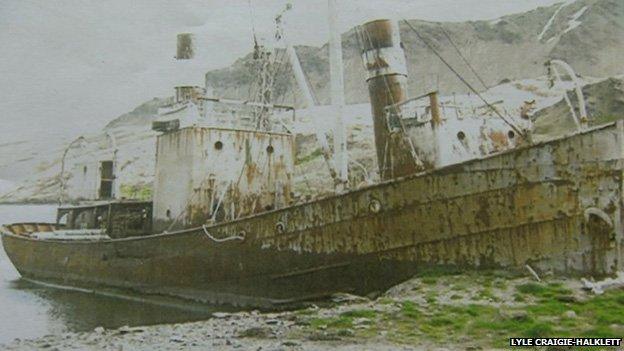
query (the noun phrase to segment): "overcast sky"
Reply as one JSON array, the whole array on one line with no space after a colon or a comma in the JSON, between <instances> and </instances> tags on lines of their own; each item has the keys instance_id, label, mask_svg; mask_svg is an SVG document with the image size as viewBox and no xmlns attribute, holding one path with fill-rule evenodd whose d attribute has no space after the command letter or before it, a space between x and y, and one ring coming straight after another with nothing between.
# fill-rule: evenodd
<instances>
[{"instance_id":1,"label":"overcast sky","mask_svg":"<svg viewBox=\"0 0 624 351\"><path fill-rule=\"evenodd\" d=\"M0 0L0 101L1 141L14 140L34 132L42 136L69 127L77 133L98 128L113 118L154 97L170 95L176 78L166 69L171 66L175 52L175 35L181 32L195 32L200 45L210 50L210 56L201 62L206 70L227 66L251 49L251 26L253 22L260 37L271 38L274 31L274 18L285 6L287 0L251 0L251 10L248 0L187 0L183 1L147 0ZM562 0L398 0L372 1L338 0L341 30L345 31L367 20L384 17L421 19L437 21L458 21L496 18L508 14L556 3ZM293 7L286 20L289 40L296 44L321 45L327 38L327 0L291 0Z\"/></svg>"}]
</instances>

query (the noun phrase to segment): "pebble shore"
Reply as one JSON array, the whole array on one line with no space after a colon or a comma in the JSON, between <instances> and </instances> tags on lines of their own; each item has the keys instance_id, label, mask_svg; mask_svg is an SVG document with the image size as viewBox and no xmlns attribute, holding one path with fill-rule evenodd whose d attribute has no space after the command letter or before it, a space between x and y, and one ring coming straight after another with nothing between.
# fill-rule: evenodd
<instances>
[{"instance_id":1,"label":"pebble shore","mask_svg":"<svg viewBox=\"0 0 624 351\"><path fill-rule=\"evenodd\" d=\"M70 332L27 340L16 339L0 348L8 351L41 350L61 351L72 350L86 351L221 350L286 351L290 350L347 351L365 350L386 351L394 350L429 351L459 350L468 351L509 349L509 337L535 337L569 335L595 335L617 337L624 335L624 285L611 283L608 291L595 291L588 289L585 282L568 278L525 276L510 276L506 273L494 271L457 274L436 274L417 277L392 288L374 300L347 294L337 294L319 306L313 305L299 310L269 313L253 311L231 313L221 312L213 313L211 318L205 321L109 329L99 327L87 332Z\"/></svg>"},{"instance_id":2,"label":"pebble shore","mask_svg":"<svg viewBox=\"0 0 624 351\"><path fill-rule=\"evenodd\" d=\"M256 312L216 313L214 317L206 321L199 322L141 327L124 327L112 330L106 330L100 327L91 332L75 333L67 333L60 335L48 335L34 340L15 340L10 344L1 346L3 350L48 350L52 351L79 350L104 350L109 351L146 350L264 350L268 351L289 350L381 350L423 350L425 349L395 345L387 342L362 342L334 335L306 334L294 313L289 312L281 313L263 314Z\"/></svg>"}]
</instances>

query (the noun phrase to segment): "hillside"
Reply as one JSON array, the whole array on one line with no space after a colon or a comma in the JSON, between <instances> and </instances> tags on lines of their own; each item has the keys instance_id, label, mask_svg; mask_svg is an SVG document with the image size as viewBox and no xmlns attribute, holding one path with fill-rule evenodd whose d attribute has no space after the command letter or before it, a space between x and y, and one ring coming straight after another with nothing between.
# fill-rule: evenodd
<instances>
[{"instance_id":1,"label":"hillside","mask_svg":"<svg viewBox=\"0 0 624 351\"><path fill-rule=\"evenodd\" d=\"M572 65L579 74L584 76L607 77L624 72L624 12L624 0L568 0L560 4L523 13L507 16L491 21L476 21L457 23L442 23L411 20L411 24L455 67L478 89L486 90L465 65L446 35L452 40L490 88L505 79L512 80L538 77L545 74L544 63L549 59L562 59ZM445 94L465 92L466 88L457 79L423 43L405 23L400 23L401 33L408 60L410 93L415 96L435 88ZM215 89L217 95L235 98L246 98L253 73L250 63L252 56L248 55L227 68L209 72L206 79ZM345 69L345 84L348 103L363 103L368 101L366 86L362 82L364 72L359 53L359 48L354 29L343 35L343 50ZM322 104L329 102L328 45L318 48L303 46L296 48L303 67L318 99ZM288 69L278 80L276 92L282 100L302 102Z\"/></svg>"},{"instance_id":2,"label":"hillside","mask_svg":"<svg viewBox=\"0 0 624 351\"><path fill-rule=\"evenodd\" d=\"M584 86L583 92L586 102L590 126L595 125L599 125L610 122L614 120L624 118L624 75L620 79L614 78L610 78L592 85ZM555 104L539 111L533 116L534 124L534 140L546 139L553 135L558 135L570 133L576 130L576 126L567 103L563 99ZM568 96L577 116L581 115L580 114L577 97L574 91L569 91Z\"/></svg>"},{"instance_id":3,"label":"hillside","mask_svg":"<svg viewBox=\"0 0 624 351\"><path fill-rule=\"evenodd\" d=\"M133 110L118 117L108 123L105 127L106 130L114 129L118 127L135 126L141 126L150 125L159 108L172 103L172 98L155 98L140 105Z\"/></svg>"}]
</instances>

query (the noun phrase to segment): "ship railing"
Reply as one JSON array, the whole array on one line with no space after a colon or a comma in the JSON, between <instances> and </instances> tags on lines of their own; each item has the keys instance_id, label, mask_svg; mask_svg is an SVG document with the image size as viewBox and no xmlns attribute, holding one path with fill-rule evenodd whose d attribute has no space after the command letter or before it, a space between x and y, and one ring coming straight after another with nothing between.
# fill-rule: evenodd
<instances>
[{"instance_id":1,"label":"ship railing","mask_svg":"<svg viewBox=\"0 0 624 351\"><path fill-rule=\"evenodd\" d=\"M269 108L274 110L278 110L295 111L295 109L293 106L277 104L268 104L250 101L242 100L228 99L208 97L202 97L201 100L233 105L239 105L257 107L262 107Z\"/></svg>"},{"instance_id":2,"label":"ship railing","mask_svg":"<svg viewBox=\"0 0 624 351\"><path fill-rule=\"evenodd\" d=\"M437 92L432 92L425 94L402 101L385 107L386 122L389 131L401 131L405 132L406 127L419 126L428 123L434 119L434 113L432 107L435 102L437 105ZM421 99L429 98L429 103L422 103Z\"/></svg>"},{"instance_id":3,"label":"ship railing","mask_svg":"<svg viewBox=\"0 0 624 351\"><path fill-rule=\"evenodd\" d=\"M385 107L386 121L389 130L403 129L407 126L417 127L429 123L435 118L438 124L450 117L457 119L463 119L471 117L482 117L490 115L494 117L490 106L484 105L475 106L468 104L462 104L452 101L438 101L437 96L437 92L431 92L415 97L411 98L395 104L389 105ZM497 105L503 103L503 101L496 101L490 105ZM425 102L421 101L427 97L429 101Z\"/></svg>"},{"instance_id":4,"label":"ship railing","mask_svg":"<svg viewBox=\"0 0 624 351\"><path fill-rule=\"evenodd\" d=\"M270 121L271 121L270 131L292 133L288 124L294 122L296 117L295 109L293 106L278 104L268 104L252 101L206 97L199 98L207 103L212 103L213 105L206 108L206 118L211 122L222 126L227 125L234 128L245 128L252 129L256 128L256 117L259 112L270 113L271 115ZM282 112L290 113L286 116Z\"/></svg>"}]
</instances>

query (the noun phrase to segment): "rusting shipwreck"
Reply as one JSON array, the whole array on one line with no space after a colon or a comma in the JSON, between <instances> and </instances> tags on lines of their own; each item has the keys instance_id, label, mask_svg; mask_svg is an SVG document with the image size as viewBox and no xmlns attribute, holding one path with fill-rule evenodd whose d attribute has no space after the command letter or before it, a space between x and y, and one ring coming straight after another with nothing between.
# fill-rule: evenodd
<instances>
[{"instance_id":1,"label":"rusting shipwreck","mask_svg":"<svg viewBox=\"0 0 624 351\"><path fill-rule=\"evenodd\" d=\"M244 304L270 307L321 298L337 292L366 293L380 291L404 280L424 267L439 266L520 268L526 266L572 274L608 274L623 269L622 204L624 197L624 123L620 122L589 128L539 144L531 143L528 132L503 126L489 133L503 139L505 148L459 162L444 157L444 148L464 148L475 135L456 130L462 121L448 121L439 108L436 93L424 96L428 103L407 119L406 73L397 24L383 19L365 24L360 31L373 112L380 183L293 206L290 198L294 151L291 133L195 125L185 126L180 115L190 111L208 111L201 94L178 94L175 103L154 126L163 132L158 138L154 203L107 202L90 206L61 208L58 214L71 216L66 225L35 223L10 224L2 227L3 248L24 278L92 288L116 288L208 302ZM177 88L177 92L201 90L196 87Z\"/></svg>"}]
</instances>

